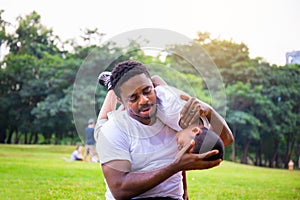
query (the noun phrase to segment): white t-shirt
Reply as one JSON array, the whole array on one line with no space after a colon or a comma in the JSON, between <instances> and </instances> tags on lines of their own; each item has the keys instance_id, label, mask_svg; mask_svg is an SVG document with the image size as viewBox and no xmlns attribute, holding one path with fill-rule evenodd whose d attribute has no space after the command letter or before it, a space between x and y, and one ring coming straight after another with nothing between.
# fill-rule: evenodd
<instances>
[{"instance_id":1,"label":"white t-shirt","mask_svg":"<svg viewBox=\"0 0 300 200\"><path fill-rule=\"evenodd\" d=\"M161 167L167 165L173 161L177 151L176 132L172 129L164 124L159 120L158 118L154 124L150 126L144 125L132 118L124 111L116 111L110 115L110 119L102 126L101 131L98 136L97 145L97 151L99 152L100 162L105 163L114 160L128 160L131 164L131 171L134 172L150 171ZM139 198L144 197L166 196L176 198L182 198L183 193L183 189L181 172L178 172L157 186L138 196ZM106 199L114 199L108 187L107 186Z\"/></svg>"},{"instance_id":2,"label":"white t-shirt","mask_svg":"<svg viewBox=\"0 0 300 200\"><path fill-rule=\"evenodd\" d=\"M131 164L131 172L149 171L166 165L173 161L174 158L178 151L176 139L176 132L183 129L179 126L180 113L186 102L180 98L181 91L169 86L159 86L155 88L158 100L157 105L157 116L158 118L154 124L150 126L144 125L129 116L126 111L114 111L109 114L109 120L102 120L97 123L95 130L95 136L97 143L97 150L102 164L113 160L128 160ZM157 186L137 197L146 197L165 196L177 198L182 198L183 192L182 177L180 172L179 172ZM114 199L108 187L107 186L106 199ZM205 126L209 125L206 118L202 120Z\"/></svg>"}]
</instances>

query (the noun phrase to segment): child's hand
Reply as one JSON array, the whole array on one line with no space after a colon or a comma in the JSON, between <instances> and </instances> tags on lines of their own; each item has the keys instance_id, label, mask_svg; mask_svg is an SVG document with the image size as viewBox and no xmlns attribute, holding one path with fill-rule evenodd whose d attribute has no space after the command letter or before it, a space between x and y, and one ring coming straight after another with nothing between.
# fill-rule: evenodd
<instances>
[{"instance_id":1,"label":"child's hand","mask_svg":"<svg viewBox=\"0 0 300 200\"><path fill-rule=\"evenodd\" d=\"M183 128L185 128L190 125L195 123L199 123L199 116L204 117L210 118L211 111L211 107L207 104L193 97L191 97L191 98L185 95L180 95L181 99L186 100L187 102L184 106L181 112L181 118L179 122L179 125Z\"/></svg>"},{"instance_id":2,"label":"child's hand","mask_svg":"<svg viewBox=\"0 0 300 200\"><path fill-rule=\"evenodd\" d=\"M191 139L192 141L195 137L197 135L201 133L201 129L198 126L200 125L192 125L178 132L177 133L176 137L178 146L179 151L180 150L187 145L190 145ZM191 150L192 152L192 149Z\"/></svg>"}]
</instances>

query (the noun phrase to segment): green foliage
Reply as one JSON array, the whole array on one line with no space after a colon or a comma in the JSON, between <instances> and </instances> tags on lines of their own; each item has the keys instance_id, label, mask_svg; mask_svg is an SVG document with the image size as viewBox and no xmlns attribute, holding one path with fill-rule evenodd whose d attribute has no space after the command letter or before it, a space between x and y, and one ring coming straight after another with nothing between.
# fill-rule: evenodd
<instances>
[{"instance_id":1,"label":"green foliage","mask_svg":"<svg viewBox=\"0 0 300 200\"><path fill-rule=\"evenodd\" d=\"M24 18L18 17L17 21L19 22L18 27L15 32L16 33L8 36L8 44L11 53L16 54L24 53L26 54L30 54L38 58L42 58L44 53L47 52L51 54L55 54L59 53L59 50L55 44L56 36L53 35L52 30L48 29L40 23L41 16L35 11L28 15Z\"/></svg>"},{"instance_id":2,"label":"green foliage","mask_svg":"<svg viewBox=\"0 0 300 200\"><path fill-rule=\"evenodd\" d=\"M196 38L196 42L197 40L207 52L208 54L221 71L229 75L232 73L236 73L234 70L234 64L238 63L242 63L249 60L249 49L244 43L238 44L232 41L223 40L211 38L209 33L205 33L199 32L198 34L198 38ZM230 77L228 77L224 74L221 75L225 78L225 82L230 81ZM229 70L229 73L225 72Z\"/></svg>"},{"instance_id":3,"label":"green foliage","mask_svg":"<svg viewBox=\"0 0 300 200\"><path fill-rule=\"evenodd\" d=\"M200 77L195 74L191 74L189 73L185 74L180 72L179 70L175 69L167 63L164 63L158 60L154 61L152 59L152 62L146 63L148 62L144 62L149 69L152 76L153 75L158 75L164 79L168 84L181 90L192 96L196 97L204 101L205 101L209 102L210 100L202 87L203 83L203 81Z\"/></svg>"},{"instance_id":4,"label":"green foliage","mask_svg":"<svg viewBox=\"0 0 300 200\"><path fill-rule=\"evenodd\" d=\"M299 144L299 131L293 128L295 124L299 124L299 119L295 116L299 115L299 106L294 107L295 104L299 104L299 93L296 88L299 88L299 66L295 65L285 66L280 67L264 62L262 58L250 59L247 46L243 43L237 44L232 41L220 40L211 38L209 33L203 33L199 32L197 40L209 54L220 70L226 87L226 91L228 99L227 104L227 120L234 133L236 146L234 149L242 151L241 161L246 164L251 151L254 155L252 158L257 165L266 165L279 167L283 162L287 167L287 163L292 157L296 158L300 155Z\"/></svg>"}]
</instances>

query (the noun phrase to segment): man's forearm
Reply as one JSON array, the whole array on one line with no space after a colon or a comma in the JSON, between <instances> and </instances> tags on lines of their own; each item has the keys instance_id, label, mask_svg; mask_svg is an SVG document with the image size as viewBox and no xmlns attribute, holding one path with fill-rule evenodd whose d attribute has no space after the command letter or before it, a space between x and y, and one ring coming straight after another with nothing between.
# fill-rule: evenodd
<instances>
[{"instance_id":1,"label":"man's forearm","mask_svg":"<svg viewBox=\"0 0 300 200\"><path fill-rule=\"evenodd\" d=\"M106 175L106 180L110 189L112 193L116 199L129 199L133 197L137 196L149 190L158 185L179 171L177 167L172 164L166 166L152 171L144 172L122 172L114 169L107 165L103 165L102 168Z\"/></svg>"},{"instance_id":2,"label":"man's forearm","mask_svg":"<svg viewBox=\"0 0 300 200\"><path fill-rule=\"evenodd\" d=\"M204 160L218 153L217 149L201 154L197 154L187 153L194 147L195 143L192 139L191 144L184 147L178 152L173 161L165 166L151 171L143 172L130 172L131 166L130 162L126 160L117 160L111 161L102 165L102 169L108 185L112 193L116 199L129 199L137 196L149 190L158 185L175 174L183 170L197 170L208 169L219 165L222 160L220 159L210 161ZM178 184L182 183L180 181Z\"/></svg>"}]
</instances>

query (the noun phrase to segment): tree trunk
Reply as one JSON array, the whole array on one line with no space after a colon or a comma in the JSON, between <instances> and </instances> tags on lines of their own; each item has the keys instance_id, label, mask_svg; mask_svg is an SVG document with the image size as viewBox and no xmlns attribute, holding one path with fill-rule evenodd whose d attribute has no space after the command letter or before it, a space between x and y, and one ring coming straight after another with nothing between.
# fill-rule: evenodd
<instances>
[{"instance_id":1,"label":"tree trunk","mask_svg":"<svg viewBox=\"0 0 300 200\"><path fill-rule=\"evenodd\" d=\"M29 140L29 144L30 144L34 143L32 142L34 134L35 133L30 133Z\"/></svg>"},{"instance_id":2,"label":"tree trunk","mask_svg":"<svg viewBox=\"0 0 300 200\"><path fill-rule=\"evenodd\" d=\"M256 152L255 163L256 166L262 166L262 158L261 153L262 155L261 151L262 153L262 144L263 143L259 142L259 147Z\"/></svg>"},{"instance_id":3,"label":"tree trunk","mask_svg":"<svg viewBox=\"0 0 300 200\"><path fill-rule=\"evenodd\" d=\"M273 163L272 158L270 155L269 160L268 167L271 168L272 168L273 164L271 163Z\"/></svg>"},{"instance_id":4,"label":"tree trunk","mask_svg":"<svg viewBox=\"0 0 300 200\"><path fill-rule=\"evenodd\" d=\"M1 129L0 132L0 143L4 144L5 143L6 135L6 131L3 129Z\"/></svg>"},{"instance_id":5,"label":"tree trunk","mask_svg":"<svg viewBox=\"0 0 300 200\"><path fill-rule=\"evenodd\" d=\"M235 144L235 140L234 140L231 146L232 148L231 154L231 158L232 162L235 162L236 160L236 153ZM235 124L233 127L233 136L235 139L236 128Z\"/></svg>"},{"instance_id":6,"label":"tree trunk","mask_svg":"<svg viewBox=\"0 0 300 200\"><path fill-rule=\"evenodd\" d=\"M37 144L38 142L38 133L34 133L35 135L33 144Z\"/></svg>"},{"instance_id":7,"label":"tree trunk","mask_svg":"<svg viewBox=\"0 0 300 200\"><path fill-rule=\"evenodd\" d=\"M232 144L231 147L232 145L232 149L231 158L232 162L235 162L236 160L236 156L235 152L236 154L235 147L235 142L234 140Z\"/></svg>"},{"instance_id":8,"label":"tree trunk","mask_svg":"<svg viewBox=\"0 0 300 200\"><path fill-rule=\"evenodd\" d=\"M277 161L278 151L278 147L279 141L275 139L274 142L274 150L273 155L270 160L269 167L272 168L278 164L276 163L275 165L276 159Z\"/></svg>"},{"instance_id":9,"label":"tree trunk","mask_svg":"<svg viewBox=\"0 0 300 200\"><path fill-rule=\"evenodd\" d=\"M8 144L12 144L12 140L13 132L10 128L8 138L6 142Z\"/></svg>"},{"instance_id":10,"label":"tree trunk","mask_svg":"<svg viewBox=\"0 0 300 200\"><path fill-rule=\"evenodd\" d=\"M16 135L14 144L19 144L20 140L19 134L18 130L16 130L15 135Z\"/></svg>"},{"instance_id":11,"label":"tree trunk","mask_svg":"<svg viewBox=\"0 0 300 200\"><path fill-rule=\"evenodd\" d=\"M243 153L241 161L241 163L246 164L248 164L248 158L247 160L248 154L248 150L250 143L251 140L248 138L247 138L243 149Z\"/></svg>"},{"instance_id":12,"label":"tree trunk","mask_svg":"<svg viewBox=\"0 0 300 200\"><path fill-rule=\"evenodd\" d=\"M280 167L279 158L278 160L279 156L279 152L278 154L279 150L278 148L279 146L279 140L276 140L275 142L274 155L273 159L275 163L275 168L279 168Z\"/></svg>"},{"instance_id":13,"label":"tree trunk","mask_svg":"<svg viewBox=\"0 0 300 200\"><path fill-rule=\"evenodd\" d=\"M291 158L292 160L292 155L295 142L295 141L291 139L292 140L288 140L286 146L285 160L284 167L287 168L288 168L288 163Z\"/></svg>"},{"instance_id":14,"label":"tree trunk","mask_svg":"<svg viewBox=\"0 0 300 200\"><path fill-rule=\"evenodd\" d=\"M297 160L298 164L297 162L298 166L297 166L299 170L300 168L300 144L298 144L297 147L296 153L297 157L295 157L299 160Z\"/></svg>"},{"instance_id":15,"label":"tree trunk","mask_svg":"<svg viewBox=\"0 0 300 200\"><path fill-rule=\"evenodd\" d=\"M30 135L29 140L29 144L37 144L37 133L32 132Z\"/></svg>"},{"instance_id":16,"label":"tree trunk","mask_svg":"<svg viewBox=\"0 0 300 200\"><path fill-rule=\"evenodd\" d=\"M260 162L259 166L263 166L266 164L264 163L263 162L263 158L264 146L262 142L260 142Z\"/></svg>"},{"instance_id":17,"label":"tree trunk","mask_svg":"<svg viewBox=\"0 0 300 200\"><path fill-rule=\"evenodd\" d=\"M28 134L26 133L24 133L24 144L27 144L28 143L27 138Z\"/></svg>"}]
</instances>

